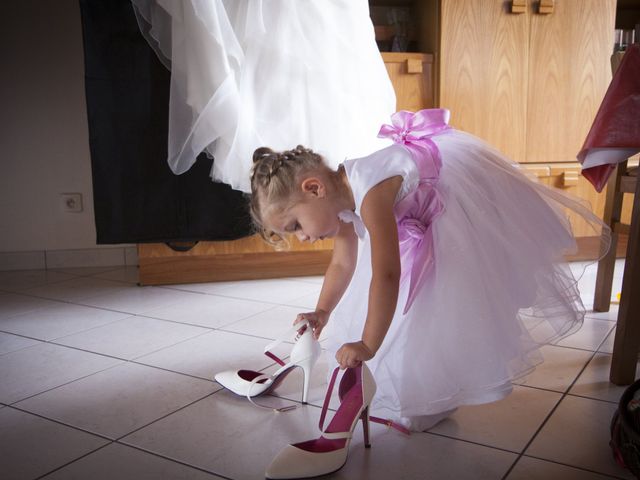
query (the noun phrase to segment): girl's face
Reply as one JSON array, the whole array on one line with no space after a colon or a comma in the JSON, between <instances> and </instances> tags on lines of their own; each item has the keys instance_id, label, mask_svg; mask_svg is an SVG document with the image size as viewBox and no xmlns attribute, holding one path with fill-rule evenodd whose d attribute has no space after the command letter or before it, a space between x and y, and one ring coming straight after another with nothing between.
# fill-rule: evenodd
<instances>
[{"instance_id":1,"label":"girl's face","mask_svg":"<svg viewBox=\"0 0 640 480\"><path fill-rule=\"evenodd\" d=\"M340 223L337 212L329 205L329 201L325 198L317 201L308 201L297 203L287 211L287 223L285 226L285 232L290 233L294 233L301 242L308 241L312 243L318 240L334 237L338 234Z\"/></svg>"},{"instance_id":2,"label":"girl's face","mask_svg":"<svg viewBox=\"0 0 640 480\"><path fill-rule=\"evenodd\" d=\"M316 179L307 179L302 184L302 196L288 208L276 214L269 216L265 219L267 224L277 233L295 234L300 241L314 242L321 239L335 237L340 229L340 221L338 217L339 208L326 194L326 190L323 183Z\"/></svg>"}]
</instances>

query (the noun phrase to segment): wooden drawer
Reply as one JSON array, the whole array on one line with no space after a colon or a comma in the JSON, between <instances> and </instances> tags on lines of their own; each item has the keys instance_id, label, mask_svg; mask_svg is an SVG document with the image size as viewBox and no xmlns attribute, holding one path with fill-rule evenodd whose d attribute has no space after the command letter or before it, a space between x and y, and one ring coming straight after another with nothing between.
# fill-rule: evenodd
<instances>
[{"instance_id":1,"label":"wooden drawer","mask_svg":"<svg viewBox=\"0 0 640 480\"><path fill-rule=\"evenodd\" d=\"M534 175L543 183L559 189L577 197L586 203L598 217L602 219L606 195L605 191L597 193L591 184L580 174L581 166L577 163L548 163L546 164L521 164L524 170ZM580 245L581 254L568 259L573 260L595 259L598 254L599 239L585 221L574 214L570 214L569 218L575 235ZM630 222L633 199L631 194L625 194L623 204L622 220L626 223ZM626 239L624 235L618 245L617 256L624 257L626 249Z\"/></svg>"}]
</instances>

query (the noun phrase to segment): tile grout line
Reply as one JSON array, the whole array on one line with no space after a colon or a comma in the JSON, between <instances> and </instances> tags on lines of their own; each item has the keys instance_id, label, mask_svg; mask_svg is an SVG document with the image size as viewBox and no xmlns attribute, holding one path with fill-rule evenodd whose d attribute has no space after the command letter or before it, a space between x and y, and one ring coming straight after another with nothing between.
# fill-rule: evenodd
<instances>
[{"instance_id":1,"label":"tile grout line","mask_svg":"<svg viewBox=\"0 0 640 480\"><path fill-rule=\"evenodd\" d=\"M130 316L138 316L176 323L201 327L203 326L173 320L154 317L144 313L151 313L151 310L137 313L130 312L92 305L80 302L93 298L94 296L83 298L76 300L68 300L48 297L26 293L18 291L17 292L7 291L8 294L12 294L40 300L45 300L62 304L73 305L118 313L126 314ZM274 309L280 306L289 306L289 305L236 297L222 296L220 295L174 289L173 291L180 291L207 296L221 297L222 298L246 301L267 305L269 308L260 312L254 313L247 316L224 325L223 326L231 325L240 321L248 319ZM7 317L11 318L45 309L46 307L40 307L38 308ZM204 328L219 329L218 327L202 327ZM174 305L173 303L166 306L168 307Z\"/></svg>"},{"instance_id":2,"label":"tile grout line","mask_svg":"<svg viewBox=\"0 0 640 480\"><path fill-rule=\"evenodd\" d=\"M21 290L14 291L8 290L1 290L11 294L66 304L70 304L103 310L118 313L143 316L160 320L171 321L178 323L186 324L186 323L173 320L170 320L144 315L145 312L134 313L97 306L80 302L96 297L92 296L75 300L68 300L38 295ZM278 303L242 297L216 294L183 289L173 288L165 286L155 286L155 288L181 292L245 301L267 305L272 308L258 312L234 321L225 325L230 325L239 321L247 319L273 309L280 306L295 308L308 308L303 306L284 303ZM83 278L94 278L101 279L94 275L80 276L69 273L75 277L28 287L26 290L58 284ZM136 286L132 283L120 280L106 280L120 283L124 285ZM11 316L13 317L46 308L45 306L31 311ZM305 294L295 299L304 297L309 294Z\"/></svg>"},{"instance_id":3,"label":"tile grout line","mask_svg":"<svg viewBox=\"0 0 640 480\"><path fill-rule=\"evenodd\" d=\"M484 444L479 442L467 439L460 438L437 432L433 432L428 430L421 432L411 432L413 436L413 434L422 434L431 435L439 437L446 438L451 440L458 441L495 450L501 451L518 455L518 451L511 450L501 447L496 447L498 446Z\"/></svg>"},{"instance_id":4,"label":"tile grout line","mask_svg":"<svg viewBox=\"0 0 640 480\"><path fill-rule=\"evenodd\" d=\"M208 381L212 380L183 372L177 371L154 365L144 363L137 360L145 356L171 347L206 334L211 332L204 332L200 334L181 341L166 347L129 359L85 349L78 347L56 343L54 341L40 340L21 335L15 335L24 338L37 340L42 343L53 345L78 351L98 355L120 361L118 363L90 374L78 378L16 401L9 405L14 405L14 404L41 394L43 394L55 389L89 377L124 364L129 363L156 369L200 380ZM37 345L33 345L6 353L8 354L20 351ZM262 370L272 367L276 363L270 363L268 366L263 368ZM1 330L0 333L7 333Z\"/></svg>"},{"instance_id":5,"label":"tile grout line","mask_svg":"<svg viewBox=\"0 0 640 480\"><path fill-rule=\"evenodd\" d=\"M210 393L183 406L176 410L134 430L118 438L113 439L97 433L89 431L77 426L72 425L35 413L15 407L8 407L64 426L76 430L107 440L109 442L75 459L57 467L36 478L35 480L41 479L94 453L111 445L115 444L120 445L150 454L165 460L221 477L225 479L232 480L231 478L209 470L177 460L137 446L119 441L127 436L132 434L141 429L145 428L162 419L189 406L217 393L218 391Z\"/></svg>"},{"instance_id":6,"label":"tile grout line","mask_svg":"<svg viewBox=\"0 0 640 480\"><path fill-rule=\"evenodd\" d=\"M103 445L72 460L49 471L44 474L37 477L33 480L39 480L74 463L88 456L113 444L115 442L111 441Z\"/></svg>"},{"instance_id":7,"label":"tile grout line","mask_svg":"<svg viewBox=\"0 0 640 480\"><path fill-rule=\"evenodd\" d=\"M231 477L229 477L220 473L205 469L201 467L184 462L158 453L138 446L126 443L115 441L113 443L137 450L174 463L198 470L208 474L211 474L225 480L235 480Z\"/></svg>"},{"instance_id":8,"label":"tile grout line","mask_svg":"<svg viewBox=\"0 0 640 480\"><path fill-rule=\"evenodd\" d=\"M174 291L181 291L191 293L197 293L205 295L220 296L218 297L247 301L270 304L276 306L287 306L295 308L310 308L299 305L293 305L288 303L274 302L252 298L242 297L234 295L224 294L224 292L214 293L204 292L183 288L179 288L165 285L161 285L156 287ZM312 294L315 292L309 292L286 301L294 301ZM313 285L310 283L305 283L305 285ZM319 291L316 293L319 295Z\"/></svg>"},{"instance_id":9,"label":"tile grout line","mask_svg":"<svg viewBox=\"0 0 640 480\"><path fill-rule=\"evenodd\" d=\"M576 469L596 474L603 477L608 478L623 480L628 480L623 477L607 474L586 468L557 461L535 456L531 455L523 455L521 456L528 458L539 460Z\"/></svg>"},{"instance_id":10,"label":"tile grout line","mask_svg":"<svg viewBox=\"0 0 640 480\"><path fill-rule=\"evenodd\" d=\"M57 419L47 417L39 413L30 411L13 405L7 405L7 407L21 412L30 415L58 424L71 429L75 430L106 440L110 442L114 442L115 440L102 434L88 430L84 428L70 424L64 422Z\"/></svg>"},{"instance_id":11,"label":"tile grout line","mask_svg":"<svg viewBox=\"0 0 640 480\"><path fill-rule=\"evenodd\" d=\"M42 391L25 397L6 405L14 408L18 408L16 405L19 403L37 396L47 393L56 389L87 378L97 374L111 369L120 365L127 361L121 361L115 364L88 374L60 384ZM116 357L111 357L106 355L102 355L107 357L116 359L121 360Z\"/></svg>"},{"instance_id":12,"label":"tile grout line","mask_svg":"<svg viewBox=\"0 0 640 480\"><path fill-rule=\"evenodd\" d=\"M525 454L525 453L530 446L558 408L564 399L569 396L569 392L594 358L599 353L598 350L606 340L606 336L599 344L596 349L585 363L582 368L571 383L563 393L561 397L529 440L516 459L502 478L502 480L507 480L507 478L516 465Z\"/></svg>"},{"instance_id":13,"label":"tile grout line","mask_svg":"<svg viewBox=\"0 0 640 480\"><path fill-rule=\"evenodd\" d=\"M125 442L120 442L125 438L164 419L181 411L207 398L217 394L224 389L222 388L215 391L206 394L188 403L149 422L114 439L113 440L124 445L130 445Z\"/></svg>"},{"instance_id":14,"label":"tile grout line","mask_svg":"<svg viewBox=\"0 0 640 480\"><path fill-rule=\"evenodd\" d=\"M66 423L56 419L47 417L41 414L29 411L19 407L10 405L5 406L40 418L90 435L95 436L108 441L108 443L97 448L38 477L35 480L42 478L104 448L115 443L121 445L139 450L167 460L176 463L196 469L225 478L230 478L215 472L206 470L200 467L176 460L162 455L122 441L124 438L165 418L213 395L224 389L221 389L211 392L184 405L168 413L117 438L111 438L99 433L88 430L78 426Z\"/></svg>"}]
</instances>

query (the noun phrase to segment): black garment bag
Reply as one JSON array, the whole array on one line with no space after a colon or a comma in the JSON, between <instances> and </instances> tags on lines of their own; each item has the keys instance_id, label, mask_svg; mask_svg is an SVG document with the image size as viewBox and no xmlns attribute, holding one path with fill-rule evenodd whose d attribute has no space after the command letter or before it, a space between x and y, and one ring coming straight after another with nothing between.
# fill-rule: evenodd
<instances>
[{"instance_id":1,"label":"black garment bag","mask_svg":"<svg viewBox=\"0 0 640 480\"><path fill-rule=\"evenodd\" d=\"M89 131L97 243L101 244L238 239L251 233L250 219L245 195L224 184L213 182L209 175L213 161L202 153L192 168L181 176L174 175L166 163L170 72L164 67L140 32L130 0L80 0L85 63L85 84Z\"/></svg>"}]
</instances>

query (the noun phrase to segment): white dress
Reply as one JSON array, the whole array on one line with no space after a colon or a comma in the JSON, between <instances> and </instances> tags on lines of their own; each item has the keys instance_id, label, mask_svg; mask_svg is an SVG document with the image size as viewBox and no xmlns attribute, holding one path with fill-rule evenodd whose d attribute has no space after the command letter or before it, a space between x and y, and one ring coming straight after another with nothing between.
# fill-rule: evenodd
<instances>
[{"instance_id":1,"label":"white dress","mask_svg":"<svg viewBox=\"0 0 640 480\"><path fill-rule=\"evenodd\" d=\"M322 154L334 168L346 158L368 154L385 145L375 135L379 126L395 111L395 94L377 46L366 0L132 0L141 30L166 66L171 69L168 163L174 173L180 174L188 170L203 150L213 157L212 179L231 185L234 189L249 192L253 150L264 145L281 151L302 144Z\"/></svg>"},{"instance_id":2,"label":"white dress","mask_svg":"<svg viewBox=\"0 0 640 480\"><path fill-rule=\"evenodd\" d=\"M563 254L575 250L576 244L564 212L567 207L584 216L594 228L594 235L600 235L602 223L578 202L555 190L532 181L514 164L476 137L450 129L429 138L439 151L443 166L433 180L422 184L431 206L415 216L422 228L408 228L405 219L400 226L402 274L397 308L389 330L376 356L367 363L376 380L378 388L372 406L373 415L393 420L411 428L420 429L420 416L439 414L459 406L496 401L511 392L513 379L529 372L541 359L539 346L576 331L581 325L585 311L571 270L563 260ZM340 212L341 221L353 222L359 238L358 259L352 281L332 314L326 330L331 357L343 343L360 340L367 313L367 302L371 277L370 239L360 216L362 201L371 188L385 179L398 175L404 179L396 201L396 219L400 221L398 207L416 193L421 181L414 152L402 145L395 144L365 157L344 161L344 167L355 198L355 212ZM403 242L423 242L425 233L431 236L426 246L431 265L412 302L408 303L412 267L418 268L414 249L403 249ZM433 161L430 155L423 155L427 162Z\"/></svg>"}]
</instances>

